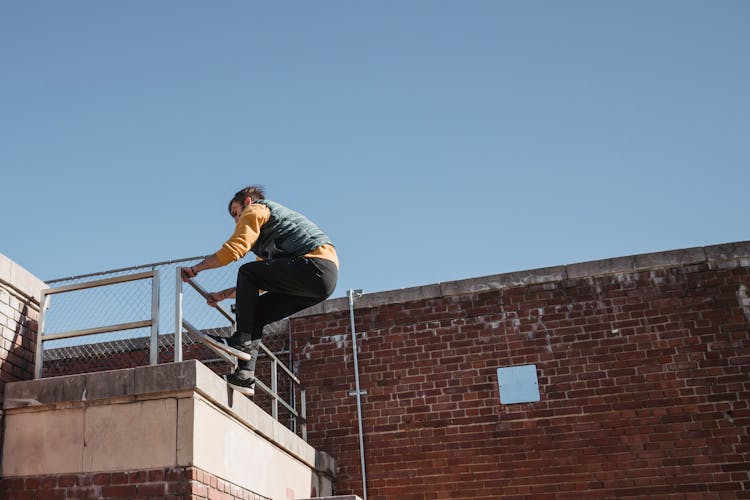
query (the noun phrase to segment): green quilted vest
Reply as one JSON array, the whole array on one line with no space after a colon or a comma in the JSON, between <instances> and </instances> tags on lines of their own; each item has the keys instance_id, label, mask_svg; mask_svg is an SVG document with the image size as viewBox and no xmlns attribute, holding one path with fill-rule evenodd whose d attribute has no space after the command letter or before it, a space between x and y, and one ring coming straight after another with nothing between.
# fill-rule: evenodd
<instances>
[{"instance_id":1,"label":"green quilted vest","mask_svg":"<svg viewBox=\"0 0 750 500\"><path fill-rule=\"evenodd\" d=\"M293 257L305 255L319 246L332 243L329 237L316 225L303 215L280 204L269 200L259 200L255 202L266 206L270 209L270 220L262 226L259 236L251 249L255 254L264 259L269 259L281 257Z\"/></svg>"}]
</instances>

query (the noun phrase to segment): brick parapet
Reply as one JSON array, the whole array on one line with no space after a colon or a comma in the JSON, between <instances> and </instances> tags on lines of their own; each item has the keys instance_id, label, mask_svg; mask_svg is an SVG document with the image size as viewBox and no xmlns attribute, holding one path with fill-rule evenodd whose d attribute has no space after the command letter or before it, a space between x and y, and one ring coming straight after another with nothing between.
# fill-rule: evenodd
<instances>
[{"instance_id":1,"label":"brick parapet","mask_svg":"<svg viewBox=\"0 0 750 500\"><path fill-rule=\"evenodd\" d=\"M500 274L366 294L356 300L356 308L368 308L386 305L473 293L580 278L648 271L677 266L705 264L711 267L731 266L750 267L750 240L716 245L634 255ZM348 310L348 298L338 298L326 301L296 314L291 318L298 318Z\"/></svg>"},{"instance_id":2,"label":"brick parapet","mask_svg":"<svg viewBox=\"0 0 750 500\"><path fill-rule=\"evenodd\" d=\"M750 442L750 242L735 243L615 258L370 294L357 299L355 316L362 388L368 488L371 498L750 498ZM290 319L295 368L307 389L310 444L334 456L340 466L337 490L343 494L361 491L353 368L347 298L329 300ZM511 405L500 404L497 367L536 364L541 396L540 402Z\"/></svg>"},{"instance_id":3,"label":"brick parapet","mask_svg":"<svg viewBox=\"0 0 750 500\"><path fill-rule=\"evenodd\" d=\"M362 397L363 426L369 495L373 498L591 498L750 498L750 441L750 244L742 243L598 261L365 296L356 300L355 318ZM312 445L333 455L341 466L336 489L341 494L362 491L357 426L349 311L347 300L337 306L296 316L291 323L295 363L308 391L309 438ZM501 404L497 368L535 364L541 399L536 403Z\"/></svg>"},{"instance_id":4,"label":"brick parapet","mask_svg":"<svg viewBox=\"0 0 750 500\"><path fill-rule=\"evenodd\" d=\"M0 448L2 448L4 435L3 408L2 404L6 383L33 378L35 346L39 317L39 299L42 289L46 287L43 282L4 255L0 253ZM2 461L0 457L0 470L2 470Z\"/></svg>"},{"instance_id":5,"label":"brick parapet","mask_svg":"<svg viewBox=\"0 0 750 500\"><path fill-rule=\"evenodd\" d=\"M39 317L39 299L41 292L47 285L4 255L0 254L0 400L1 402L5 383L33 378L35 343Z\"/></svg>"}]
</instances>

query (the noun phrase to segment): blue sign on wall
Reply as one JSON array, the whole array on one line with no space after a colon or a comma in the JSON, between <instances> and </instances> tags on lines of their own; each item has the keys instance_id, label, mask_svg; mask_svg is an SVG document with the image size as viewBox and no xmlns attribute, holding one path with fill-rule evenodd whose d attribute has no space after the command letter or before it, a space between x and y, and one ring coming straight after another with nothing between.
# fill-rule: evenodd
<instances>
[{"instance_id":1,"label":"blue sign on wall","mask_svg":"<svg viewBox=\"0 0 750 500\"><path fill-rule=\"evenodd\" d=\"M536 367L535 365L521 365L512 367L498 368L497 370L500 398L501 404L508 404L532 402L540 401L540 397Z\"/></svg>"}]
</instances>

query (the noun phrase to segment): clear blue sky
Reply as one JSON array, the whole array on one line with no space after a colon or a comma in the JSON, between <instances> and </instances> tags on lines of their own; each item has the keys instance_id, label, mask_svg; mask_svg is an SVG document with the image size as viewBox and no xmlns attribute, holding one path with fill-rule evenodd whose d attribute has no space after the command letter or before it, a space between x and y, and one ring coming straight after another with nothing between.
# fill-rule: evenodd
<instances>
[{"instance_id":1,"label":"clear blue sky","mask_svg":"<svg viewBox=\"0 0 750 500\"><path fill-rule=\"evenodd\" d=\"M307 214L333 237L343 263L336 297L355 287L371 292L611 257L748 239L750 163L750 1L326 1L322 2L194 1L0 1L0 251L44 280L214 252L231 233L234 225L225 208L231 195L246 184L265 184L268 197Z\"/></svg>"}]
</instances>

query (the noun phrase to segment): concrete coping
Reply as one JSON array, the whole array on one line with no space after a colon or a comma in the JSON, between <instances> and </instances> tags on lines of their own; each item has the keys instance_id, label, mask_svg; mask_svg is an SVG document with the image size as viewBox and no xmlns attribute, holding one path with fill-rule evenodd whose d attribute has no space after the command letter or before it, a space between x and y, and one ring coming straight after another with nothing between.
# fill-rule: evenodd
<instances>
[{"instance_id":1,"label":"concrete coping","mask_svg":"<svg viewBox=\"0 0 750 500\"><path fill-rule=\"evenodd\" d=\"M36 304L38 304L42 289L49 288L44 282L16 263L4 255L0 253L0 282L26 297L30 299Z\"/></svg>"},{"instance_id":2,"label":"concrete coping","mask_svg":"<svg viewBox=\"0 0 750 500\"><path fill-rule=\"evenodd\" d=\"M362 498L357 495L342 495L340 496L315 497L317 498L313 499L304 499L307 500L362 500Z\"/></svg>"},{"instance_id":3,"label":"concrete coping","mask_svg":"<svg viewBox=\"0 0 750 500\"><path fill-rule=\"evenodd\" d=\"M182 362L65 376L8 383L5 387L4 402L4 411L8 413L16 411L32 411L51 406L60 407L82 405L111 404L164 397L187 397L191 394L197 394L233 418L311 467L332 468L328 460L303 440L247 398L229 388L224 380L196 359Z\"/></svg>"},{"instance_id":4,"label":"concrete coping","mask_svg":"<svg viewBox=\"0 0 750 500\"><path fill-rule=\"evenodd\" d=\"M685 265L707 264L729 261L737 261L737 265L750 266L750 240L709 246L642 254L543 268L487 276L462 280L366 294L356 299L355 306L359 308L369 308L421 300L488 291L514 287L599 276L638 272ZM297 318L349 310L348 297L327 300L290 317Z\"/></svg>"}]
</instances>

